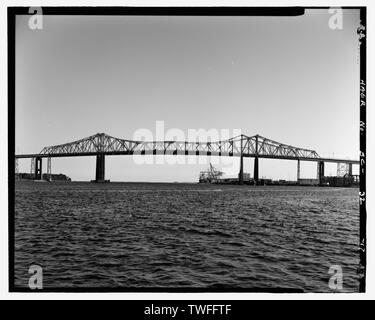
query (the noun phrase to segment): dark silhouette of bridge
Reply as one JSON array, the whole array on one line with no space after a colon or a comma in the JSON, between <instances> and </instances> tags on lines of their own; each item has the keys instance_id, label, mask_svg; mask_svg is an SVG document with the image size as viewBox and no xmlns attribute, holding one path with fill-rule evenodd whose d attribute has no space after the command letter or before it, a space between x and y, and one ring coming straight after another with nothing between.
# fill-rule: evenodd
<instances>
[{"instance_id":1,"label":"dark silhouette of bridge","mask_svg":"<svg viewBox=\"0 0 375 320\"><path fill-rule=\"evenodd\" d=\"M185 155L208 156L217 156L240 157L239 183L243 184L243 158L254 158L254 181L258 183L259 177L259 158L297 160L297 181L299 180L300 174L300 161L312 161L317 163L317 175L320 184L324 175L324 162L330 162L341 164L346 164L348 169L347 174L352 175L352 164L359 164L359 160L355 160L332 158L326 158L320 157L316 151L292 146L285 144L257 135L251 136L241 135L222 141L211 142L165 141L138 141L115 138L104 133L99 133L89 137L72 142L43 148L40 153L34 154L21 154L15 155L15 159L26 158L31 158L34 165L34 177L37 181L42 179L42 158L48 158L47 168L47 172L51 170L51 158L58 157L96 156L96 171L95 182L101 182L105 181L105 155Z\"/></svg>"}]
</instances>

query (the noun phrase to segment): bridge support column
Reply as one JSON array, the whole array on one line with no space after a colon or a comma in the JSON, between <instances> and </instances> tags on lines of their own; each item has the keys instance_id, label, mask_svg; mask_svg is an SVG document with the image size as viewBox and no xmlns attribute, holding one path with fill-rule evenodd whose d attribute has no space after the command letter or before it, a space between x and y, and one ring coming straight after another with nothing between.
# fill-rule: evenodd
<instances>
[{"instance_id":1,"label":"bridge support column","mask_svg":"<svg viewBox=\"0 0 375 320\"><path fill-rule=\"evenodd\" d=\"M30 174L33 175L35 175L35 158L31 158L31 159Z\"/></svg>"},{"instance_id":2,"label":"bridge support column","mask_svg":"<svg viewBox=\"0 0 375 320\"><path fill-rule=\"evenodd\" d=\"M319 161L317 164L317 176L319 185L322 185L323 184L324 172L324 163L323 161Z\"/></svg>"},{"instance_id":3,"label":"bridge support column","mask_svg":"<svg viewBox=\"0 0 375 320\"><path fill-rule=\"evenodd\" d=\"M353 175L352 170L352 163L349 163L349 168L348 172L349 170L348 175L351 176Z\"/></svg>"},{"instance_id":4,"label":"bridge support column","mask_svg":"<svg viewBox=\"0 0 375 320\"><path fill-rule=\"evenodd\" d=\"M243 185L243 157L241 154L240 159L240 169L238 177L239 184L242 185Z\"/></svg>"},{"instance_id":5,"label":"bridge support column","mask_svg":"<svg viewBox=\"0 0 375 320\"><path fill-rule=\"evenodd\" d=\"M298 158L297 163L297 183L299 186L300 182L300 161Z\"/></svg>"},{"instance_id":6,"label":"bridge support column","mask_svg":"<svg viewBox=\"0 0 375 320\"><path fill-rule=\"evenodd\" d=\"M42 178L42 158L38 157L36 157L35 160L35 164L34 179L37 180L41 180Z\"/></svg>"},{"instance_id":7,"label":"bridge support column","mask_svg":"<svg viewBox=\"0 0 375 320\"><path fill-rule=\"evenodd\" d=\"M95 182L105 182L105 155L103 154L98 154L96 157L96 173Z\"/></svg>"},{"instance_id":8,"label":"bridge support column","mask_svg":"<svg viewBox=\"0 0 375 320\"><path fill-rule=\"evenodd\" d=\"M259 180L259 161L258 157L255 157L254 160L254 180L255 184L257 184Z\"/></svg>"},{"instance_id":9,"label":"bridge support column","mask_svg":"<svg viewBox=\"0 0 375 320\"><path fill-rule=\"evenodd\" d=\"M18 174L19 172L19 165L18 158L15 158L15 174Z\"/></svg>"},{"instance_id":10,"label":"bridge support column","mask_svg":"<svg viewBox=\"0 0 375 320\"><path fill-rule=\"evenodd\" d=\"M51 178L51 159L49 156L47 159L47 175L46 179L49 181L53 180Z\"/></svg>"}]
</instances>

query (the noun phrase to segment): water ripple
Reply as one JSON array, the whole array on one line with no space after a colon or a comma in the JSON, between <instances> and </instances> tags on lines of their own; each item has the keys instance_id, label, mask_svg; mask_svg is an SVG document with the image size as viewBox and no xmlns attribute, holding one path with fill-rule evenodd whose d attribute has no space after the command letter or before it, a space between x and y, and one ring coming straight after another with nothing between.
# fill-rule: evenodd
<instances>
[{"instance_id":1,"label":"water ripple","mask_svg":"<svg viewBox=\"0 0 375 320\"><path fill-rule=\"evenodd\" d=\"M359 223L357 190L338 188L221 186L184 184L146 184L114 183L101 185L86 183L49 183L17 182L15 200L15 271L16 285L22 287L28 284L28 266L37 263L43 267L43 287L138 287L271 288L284 287L316 292L328 292L329 268L333 264L342 266L344 273L344 291L358 291L357 279Z\"/></svg>"}]
</instances>

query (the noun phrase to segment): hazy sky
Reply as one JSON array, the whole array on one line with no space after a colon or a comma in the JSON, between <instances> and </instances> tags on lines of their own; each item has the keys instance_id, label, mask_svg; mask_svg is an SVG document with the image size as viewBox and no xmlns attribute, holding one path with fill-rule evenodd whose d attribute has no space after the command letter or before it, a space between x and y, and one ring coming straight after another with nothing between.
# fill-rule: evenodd
<instances>
[{"instance_id":1,"label":"hazy sky","mask_svg":"<svg viewBox=\"0 0 375 320\"><path fill-rule=\"evenodd\" d=\"M247 135L259 134L284 143L316 150L322 156L336 156L357 158L359 151L359 92L358 38L356 32L359 22L359 10L344 10L343 30L331 30L328 25L330 15L327 10L307 10L305 16L289 17L213 17L123 16L44 16L43 30L29 30L27 16L18 16L16 23L16 153L37 153L45 146L64 143L102 132L116 137L132 139L135 131L140 128L147 128L154 132L156 120L164 120L166 129L178 128L187 133L188 129L240 129ZM165 164L137 165L130 156L106 157L106 179L122 181L197 181L199 172L207 165L171 165ZM52 159L52 173L64 173L76 180L91 180L95 174L95 157ZM260 175L275 178L296 179L296 161L262 160L260 162ZM316 177L316 163L302 163L302 177ZM31 160L21 160L20 171L29 173ZM245 171L252 172L253 159L245 161ZM337 166L328 164L325 173L334 173Z\"/></svg>"}]
</instances>

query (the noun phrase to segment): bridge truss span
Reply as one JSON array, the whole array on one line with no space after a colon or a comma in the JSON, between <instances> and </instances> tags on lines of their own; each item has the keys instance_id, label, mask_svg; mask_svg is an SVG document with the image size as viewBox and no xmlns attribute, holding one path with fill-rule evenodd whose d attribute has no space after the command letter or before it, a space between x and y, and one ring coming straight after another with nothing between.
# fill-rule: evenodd
<instances>
[{"instance_id":1,"label":"bridge truss span","mask_svg":"<svg viewBox=\"0 0 375 320\"><path fill-rule=\"evenodd\" d=\"M207 156L227 156L240 158L240 164L239 183L243 182L243 158L250 157L254 158L254 180L258 182L259 158L297 160L297 180L299 179L300 173L300 161L313 161L317 163L318 178L321 182L324 175L324 162L330 162L348 164L348 172L352 172L352 164L359 164L358 160L327 158L320 157L316 151L281 143L259 135L249 136L241 135L220 141L141 141L122 139L111 136L104 133L98 133L86 138L63 144L45 147L37 154L25 154L15 155L15 159L24 158L32 158L35 165L33 169L36 179L40 179L42 175L42 158L47 158L49 165L52 157L96 156L96 177L95 182L104 181L105 173L105 155L184 155Z\"/></svg>"},{"instance_id":2,"label":"bridge truss span","mask_svg":"<svg viewBox=\"0 0 375 320\"><path fill-rule=\"evenodd\" d=\"M98 134L72 142L43 148L38 156L46 157L71 156L79 156L99 154L100 153L109 155L124 154L165 154L206 155L254 157L316 160L320 158L316 151L287 145L258 135L250 136L242 135L222 141L206 142L194 141L138 141L116 138L103 133Z\"/></svg>"}]
</instances>

